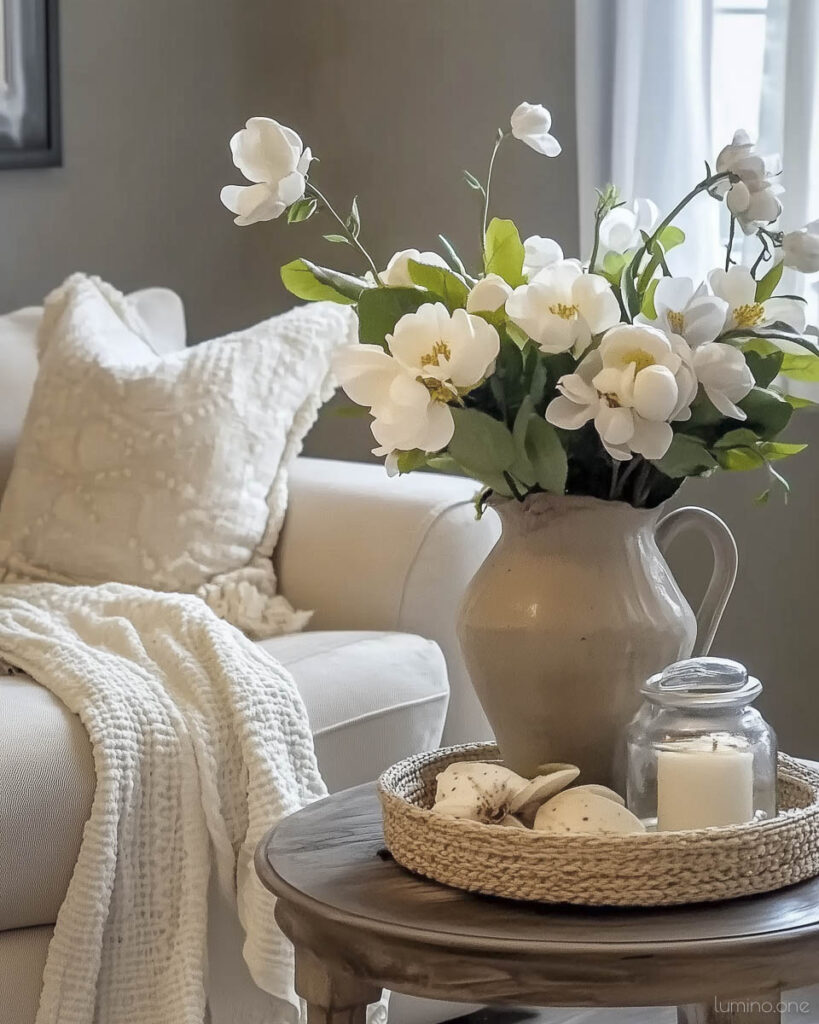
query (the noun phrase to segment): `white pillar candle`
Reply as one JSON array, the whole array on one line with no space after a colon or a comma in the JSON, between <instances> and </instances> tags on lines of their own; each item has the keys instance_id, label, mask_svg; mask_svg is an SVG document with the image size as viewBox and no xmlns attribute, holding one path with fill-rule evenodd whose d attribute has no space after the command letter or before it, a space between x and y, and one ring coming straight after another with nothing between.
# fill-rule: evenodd
<instances>
[{"instance_id":1,"label":"white pillar candle","mask_svg":"<svg viewBox=\"0 0 819 1024\"><path fill-rule=\"evenodd\" d=\"M748 822L753 819L753 755L744 739L726 734L715 734L674 743L658 751L657 780L658 794L658 831L673 831Z\"/></svg>"}]
</instances>

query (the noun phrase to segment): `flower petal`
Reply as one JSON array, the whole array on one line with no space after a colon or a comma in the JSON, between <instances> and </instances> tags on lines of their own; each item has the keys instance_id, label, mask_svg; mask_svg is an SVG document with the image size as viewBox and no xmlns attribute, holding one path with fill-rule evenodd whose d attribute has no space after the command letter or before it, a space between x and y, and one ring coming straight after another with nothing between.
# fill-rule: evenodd
<instances>
[{"instance_id":1,"label":"flower petal","mask_svg":"<svg viewBox=\"0 0 819 1024\"><path fill-rule=\"evenodd\" d=\"M524 271L530 278L549 265L563 260L564 256L561 246L552 238L534 235L524 240Z\"/></svg>"},{"instance_id":2,"label":"flower petal","mask_svg":"<svg viewBox=\"0 0 819 1024\"><path fill-rule=\"evenodd\" d=\"M711 271L708 276L709 283L714 293L727 302L732 310L738 306L754 304L755 299L756 283L748 267L739 265L731 266L728 271L719 268Z\"/></svg>"},{"instance_id":3,"label":"flower petal","mask_svg":"<svg viewBox=\"0 0 819 1024\"><path fill-rule=\"evenodd\" d=\"M673 439L673 431L669 423L649 421L635 414L634 421L634 433L629 443L633 451L650 460L660 459L665 455Z\"/></svg>"},{"instance_id":4,"label":"flower petal","mask_svg":"<svg viewBox=\"0 0 819 1024\"><path fill-rule=\"evenodd\" d=\"M634 415L630 409L619 407L611 407L602 401L595 416L595 427L603 440L614 445L620 445L629 441L634 431Z\"/></svg>"},{"instance_id":5,"label":"flower petal","mask_svg":"<svg viewBox=\"0 0 819 1024\"><path fill-rule=\"evenodd\" d=\"M806 303L784 297L774 297L764 302L765 317L768 322L780 321L789 325L798 333L804 333L806 326Z\"/></svg>"},{"instance_id":6,"label":"flower petal","mask_svg":"<svg viewBox=\"0 0 819 1024\"><path fill-rule=\"evenodd\" d=\"M246 126L232 137L230 144L234 164L251 182L269 182L274 184L297 169L302 150L301 140L296 133L272 119L261 117L253 117L246 122Z\"/></svg>"},{"instance_id":7,"label":"flower petal","mask_svg":"<svg viewBox=\"0 0 819 1024\"><path fill-rule=\"evenodd\" d=\"M616 298L608 282L603 278L595 274L581 274L574 282L572 288L572 298L579 308L580 313L592 334L598 334L612 327L620 321L620 309Z\"/></svg>"},{"instance_id":8,"label":"flower petal","mask_svg":"<svg viewBox=\"0 0 819 1024\"><path fill-rule=\"evenodd\" d=\"M586 405L578 404L568 398L559 395L552 400L547 407L545 414L546 420L554 426L568 430L577 430L595 417L596 405Z\"/></svg>"},{"instance_id":9,"label":"flower petal","mask_svg":"<svg viewBox=\"0 0 819 1024\"><path fill-rule=\"evenodd\" d=\"M541 154L553 157L558 155L562 151L559 142L548 132L551 125L551 114L542 105L523 102L512 113L510 121L513 136L522 141Z\"/></svg>"},{"instance_id":10,"label":"flower petal","mask_svg":"<svg viewBox=\"0 0 819 1024\"><path fill-rule=\"evenodd\" d=\"M235 224L245 226L259 222L275 219L283 213L286 207L267 183L260 183L247 186L228 185L221 189L220 198L223 204L236 215Z\"/></svg>"},{"instance_id":11,"label":"flower petal","mask_svg":"<svg viewBox=\"0 0 819 1024\"><path fill-rule=\"evenodd\" d=\"M674 374L665 366L656 365L647 367L636 374L633 389L633 402L636 412L645 419L659 422L668 420L677 405L679 394Z\"/></svg>"},{"instance_id":12,"label":"flower petal","mask_svg":"<svg viewBox=\"0 0 819 1024\"><path fill-rule=\"evenodd\" d=\"M712 341L721 333L724 328L729 309L727 301L716 296L701 296L691 300L685 310L683 331L686 341L693 347Z\"/></svg>"},{"instance_id":13,"label":"flower petal","mask_svg":"<svg viewBox=\"0 0 819 1024\"><path fill-rule=\"evenodd\" d=\"M678 312L684 311L691 300L694 292L694 287L692 279L688 277L679 277L663 276L658 282L654 294L654 306L658 313L667 310Z\"/></svg>"}]
</instances>

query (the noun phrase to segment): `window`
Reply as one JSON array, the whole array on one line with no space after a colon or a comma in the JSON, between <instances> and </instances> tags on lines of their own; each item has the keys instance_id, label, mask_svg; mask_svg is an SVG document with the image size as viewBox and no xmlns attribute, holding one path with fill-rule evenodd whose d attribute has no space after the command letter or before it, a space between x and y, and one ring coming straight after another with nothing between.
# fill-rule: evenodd
<instances>
[{"instance_id":1,"label":"window","mask_svg":"<svg viewBox=\"0 0 819 1024\"><path fill-rule=\"evenodd\" d=\"M745 128L754 140L759 139L762 89L765 61L768 0L716 0L714 15L712 56L712 100L711 104L712 138L712 152L717 153L732 137L736 129Z\"/></svg>"}]
</instances>

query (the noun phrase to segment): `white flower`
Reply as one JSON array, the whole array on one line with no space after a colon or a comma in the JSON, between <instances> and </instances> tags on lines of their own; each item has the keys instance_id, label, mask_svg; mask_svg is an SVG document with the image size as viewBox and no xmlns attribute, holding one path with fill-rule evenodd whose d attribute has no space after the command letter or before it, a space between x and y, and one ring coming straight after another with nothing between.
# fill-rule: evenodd
<instances>
[{"instance_id":1,"label":"white flower","mask_svg":"<svg viewBox=\"0 0 819 1024\"><path fill-rule=\"evenodd\" d=\"M716 160L717 173L731 172L740 179L734 183L727 179L718 183L713 190L714 195L725 200L730 211L737 219L743 231L747 234L755 233L759 225L776 220L781 212L782 207L777 195L784 190L770 179L781 171L781 162L778 156L764 157L760 155L745 130L738 130L734 135L732 143L722 149Z\"/></svg>"},{"instance_id":2,"label":"white flower","mask_svg":"<svg viewBox=\"0 0 819 1024\"><path fill-rule=\"evenodd\" d=\"M490 273L478 281L471 289L467 298L466 308L469 313L488 312L493 312L504 306L507 299L512 293L513 289L499 274Z\"/></svg>"},{"instance_id":3,"label":"white flower","mask_svg":"<svg viewBox=\"0 0 819 1024\"><path fill-rule=\"evenodd\" d=\"M546 267L563 260L564 256L561 246L553 239L537 235L533 235L524 240L524 259L523 270L529 279Z\"/></svg>"},{"instance_id":4,"label":"white flower","mask_svg":"<svg viewBox=\"0 0 819 1024\"><path fill-rule=\"evenodd\" d=\"M518 287L506 302L506 311L509 318L529 335L544 353L553 354L573 350L577 356L585 351L594 335L598 334L619 322L620 312L617 301L607 281L599 275L584 274L578 260L563 260L548 266L537 274L529 283Z\"/></svg>"},{"instance_id":5,"label":"white flower","mask_svg":"<svg viewBox=\"0 0 819 1024\"><path fill-rule=\"evenodd\" d=\"M819 272L819 218L808 224L802 229L784 234L782 242L783 261L786 266L807 274Z\"/></svg>"},{"instance_id":6,"label":"white flower","mask_svg":"<svg viewBox=\"0 0 819 1024\"><path fill-rule=\"evenodd\" d=\"M223 204L236 215L235 223L242 226L277 218L291 205L304 195L307 171L312 158L310 149L303 149L301 138L293 131L270 118L252 117L246 123L246 127L235 134L230 143L234 164L252 184L248 186L229 185L222 188L220 196Z\"/></svg>"},{"instance_id":7,"label":"white flower","mask_svg":"<svg viewBox=\"0 0 819 1024\"><path fill-rule=\"evenodd\" d=\"M600 226L600 256L604 255L607 250L622 253L640 244L642 240L641 231L651 232L659 220L659 209L652 200L645 198L635 198L629 203L611 210L602 220Z\"/></svg>"},{"instance_id":8,"label":"white flower","mask_svg":"<svg viewBox=\"0 0 819 1024\"><path fill-rule=\"evenodd\" d=\"M705 393L712 403L723 415L740 420L746 420L746 414L736 404L748 395L754 386L755 382L742 351L726 343L712 342L700 346L693 351L693 366L698 379L703 386Z\"/></svg>"},{"instance_id":9,"label":"white flower","mask_svg":"<svg viewBox=\"0 0 819 1024\"><path fill-rule=\"evenodd\" d=\"M543 105L523 102L513 112L510 120L513 137L524 142L537 152L550 157L555 157L561 153L560 143L549 132L551 125L551 114Z\"/></svg>"},{"instance_id":10,"label":"white flower","mask_svg":"<svg viewBox=\"0 0 819 1024\"><path fill-rule=\"evenodd\" d=\"M392 287L415 287L410 274L408 265L410 260L427 265L448 269L447 264L441 256L434 252L421 252L413 248L396 252L389 261L386 269L379 274L383 284Z\"/></svg>"},{"instance_id":11,"label":"white flower","mask_svg":"<svg viewBox=\"0 0 819 1024\"><path fill-rule=\"evenodd\" d=\"M447 403L467 393L493 371L500 344L497 331L483 319L460 309L451 314L442 303L428 303L400 318L392 335L387 336L388 352L375 345L351 345L339 350L334 360L334 370L344 390L354 402L369 407L374 418L372 432L379 444L375 454L383 455L417 448L429 452L440 451L450 442L454 431L454 419Z\"/></svg>"},{"instance_id":12,"label":"white flower","mask_svg":"<svg viewBox=\"0 0 819 1024\"><path fill-rule=\"evenodd\" d=\"M772 297L761 302L756 301L756 283L749 268L736 264L727 271L719 268L709 272L708 282L715 295L725 300L729 306L724 327L725 331L744 328L753 329L763 328L775 322L785 323L798 333L803 333L806 325L805 304L796 300L783 297Z\"/></svg>"},{"instance_id":13,"label":"white flower","mask_svg":"<svg viewBox=\"0 0 819 1024\"><path fill-rule=\"evenodd\" d=\"M656 319L652 320L642 314L636 318L636 322L650 324L663 330L666 334L680 336L692 347L714 340L723 330L728 312L728 303L718 296L708 294L703 284L695 292L693 280L685 277L661 277L653 295Z\"/></svg>"},{"instance_id":14,"label":"white flower","mask_svg":"<svg viewBox=\"0 0 819 1024\"><path fill-rule=\"evenodd\" d=\"M558 383L559 396L552 400L546 411L546 419L554 425L566 429L577 429L592 419L605 448L614 459L625 461L637 453L648 459L659 459L666 453L673 437L670 421L688 418L690 404L696 393L697 385L683 339L673 341L654 328L635 325L621 325L606 333L599 348L584 359L576 373L563 376Z\"/></svg>"}]
</instances>

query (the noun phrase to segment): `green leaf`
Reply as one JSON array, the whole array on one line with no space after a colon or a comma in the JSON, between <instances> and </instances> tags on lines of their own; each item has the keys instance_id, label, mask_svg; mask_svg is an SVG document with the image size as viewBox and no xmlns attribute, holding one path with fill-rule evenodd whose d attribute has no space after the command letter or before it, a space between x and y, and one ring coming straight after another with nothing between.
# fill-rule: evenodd
<instances>
[{"instance_id":1,"label":"green leaf","mask_svg":"<svg viewBox=\"0 0 819 1024\"><path fill-rule=\"evenodd\" d=\"M795 395L787 394L783 396L785 401L795 410L818 406L817 403L811 400Z\"/></svg>"},{"instance_id":2,"label":"green leaf","mask_svg":"<svg viewBox=\"0 0 819 1024\"><path fill-rule=\"evenodd\" d=\"M770 298L781 279L784 267L784 263L781 261L773 265L756 284L755 301L759 303L763 302Z\"/></svg>"},{"instance_id":3,"label":"green leaf","mask_svg":"<svg viewBox=\"0 0 819 1024\"><path fill-rule=\"evenodd\" d=\"M297 223L305 221L311 217L316 210L318 205L317 200L313 197L305 197L298 200L289 207L287 217L288 223Z\"/></svg>"},{"instance_id":4,"label":"green leaf","mask_svg":"<svg viewBox=\"0 0 819 1024\"><path fill-rule=\"evenodd\" d=\"M654 303L654 294L660 279L656 278L650 281L644 294L641 307L641 313L645 316L652 320L656 319L657 315Z\"/></svg>"},{"instance_id":5,"label":"green leaf","mask_svg":"<svg viewBox=\"0 0 819 1024\"><path fill-rule=\"evenodd\" d=\"M807 448L807 444L776 442L764 442L759 447L760 452L766 460L773 461L790 457L800 453Z\"/></svg>"},{"instance_id":6,"label":"green leaf","mask_svg":"<svg viewBox=\"0 0 819 1024\"><path fill-rule=\"evenodd\" d=\"M358 205L357 196L352 199L351 211L346 221L346 228L350 231L354 238L358 238L360 231L360 217Z\"/></svg>"},{"instance_id":7,"label":"green leaf","mask_svg":"<svg viewBox=\"0 0 819 1024\"><path fill-rule=\"evenodd\" d=\"M718 449L729 449L737 447L754 447L759 440L757 434L746 428L740 428L738 429L730 430L715 442L714 447Z\"/></svg>"},{"instance_id":8,"label":"green leaf","mask_svg":"<svg viewBox=\"0 0 819 1024\"><path fill-rule=\"evenodd\" d=\"M515 224L510 220L493 218L486 231L484 260L486 273L497 273L513 288L524 283L523 269L524 255L524 248Z\"/></svg>"},{"instance_id":9,"label":"green leaf","mask_svg":"<svg viewBox=\"0 0 819 1024\"><path fill-rule=\"evenodd\" d=\"M523 478L536 483L544 490L557 494L565 493L568 465L567 456L556 431L544 418L536 413L531 398L527 397L522 404L515 422L513 434L519 457L512 469L522 468Z\"/></svg>"},{"instance_id":10,"label":"green leaf","mask_svg":"<svg viewBox=\"0 0 819 1024\"><path fill-rule=\"evenodd\" d=\"M605 277L614 287L619 287L620 282L623 270L627 262L627 255L612 251L607 252L601 264L597 264L594 272L599 275Z\"/></svg>"},{"instance_id":11,"label":"green leaf","mask_svg":"<svg viewBox=\"0 0 819 1024\"><path fill-rule=\"evenodd\" d=\"M524 330L511 321L507 321L505 329L510 339L521 349L525 346L530 339Z\"/></svg>"},{"instance_id":12,"label":"green leaf","mask_svg":"<svg viewBox=\"0 0 819 1024\"><path fill-rule=\"evenodd\" d=\"M770 384L780 372L786 354L768 342L757 339L742 346L742 350L757 385L764 388Z\"/></svg>"},{"instance_id":13,"label":"green leaf","mask_svg":"<svg viewBox=\"0 0 819 1024\"><path fill-rule=\"evenodd\" d=\"M398 320L406 313L413 312L430 301L430 295L415 288L371 288L361 293L358 305L359 331L359 338L362 343L384 345L386 336L392 333Z\"/></svg>"},{"instance_id":14,"label":"green leaf","mask_svg":"<svg viewBox=\"0 0 819 1024\"><path fill-rule=\"evenodd\" d=\"M399 452L396 461L399 474L402 475L424 467L427 465L427 457L426 453L419 449L412 449L414 450Z\"/></svg>"},{"instance_id":15,"label":"green leaf","mask_svg":"<svg viewBox=\"0 0 819 1024\"><path fill-rule=\"evenodd\" d=\"M465 307L469 291L465 283L452 272L441 267L424 264L410 259L407 264L410 277L414 283L427 289L442 300L450 310Z\"/></svg>"},{"instance_id":16,"label":"green leaf","mask_svg":"<svg viewBox=\"0 0 819 1024\"><path fill-rule=\"evenodd\" d=\"M819 382L819 356L811 355L798 355L791 353L784 353L780 373L792 379L805 382Z\"/></svg>"},{"instance_id":17,"label":"green leaf","mask_svg":"<svg viewBox=\"0 0 819 1024\"><path fill-rule=\"evenodd\" d=\"M793 413L792 407L780 396L771 390L755 387L738 405L746 413L747 417L744 426L755 432L761 439L766 440L774 439L787 425Z\"/></svg>"},{"instance_id":18,"label":"green leaf","mask_svg":"<svg viewBox=\"0 0 819 1024\"><path fill-rule=\"evenodd\" d=\"M666 253L672 249L680 245L685 241L686 235L680 228L674 225L668 225L658 235L657 240L660 244Z\"/></svg>"},{"instance_id":19,"label":"green leaf","mask_svg":"<svg viewBox=\"0 0 819 1024\"><path fill-rule=\"evenodd\" d=\"M491 487L499 493L510 496L511 492L503 477L503 473L510 470L516 458L516 448L511 434L504 424L485 413L475 409L451 407L455 426L455 431L447 449L450 456L471 476Z\"/></svg>"},{"instance_id":20,"label":"green leaf","mask_svg":"<svg viewBox=\"0 0 819 1024\"><path fill-rule=\"evenodd\" d=\"M734 449L719 450L716 454L717 460L722 468L729 471L747 471L757 469L765 464L764 458L754 448L739 447Z\"/></svg>"},{"instance_id":21,"label":"green leaf","mask_svg":"<svg viewBox=\"0 0 819 1024\"><path fill-rule=\"evenodd\" d=\"M485 196L485 190L483 185L475 175L464 169L464 177L469 187L479 192Z\"/></svg>"},{"instance_id":22,"label":"green leaf","mask_svg":"<svg viewBox=\"0 0 819 1024\"><path fill-rule=\"evenodd\" d=\"M363 280L320 267L302 259L297 259L283 266L280 271L283 284L296 297L309 301L331 301L342 304L351 304L359 300L365 294L372 290Z\"/></svg>"},{"instance_id":23,"label":"green leaf","mask_svg":"<svg viewBox=\"0 0 819 1024\"><path fill-rule=\"evenodd\" d=\"M329 242L336 244L341 244L350 245L352 244L346 236L340 234L330 233L323 235L323 238Z\"/></svg>"},{"instance_id":24,"label":"green leaf","mask_svg":"<svg viewBox=\"0 0 819 1024\"><path fill-rule=\"evenodd\" d=\"M652 464L665 475L672 478L679 478L691 476L698 476L717 467L717 462L700 439L681 433L676 433L673 438L669 449L660 460L652 460Z\"/></svg>"},{"instance_id":25,"label":"green leaf","mask_svg":"<svg viewBox=\"0 0 819 1024\"><path fill-rule=\"evenodd\" d=\"M806 350L814 355L819 355L819 344L812 336L795 333L787 324L776 323L767 327L755 330L748 328L738 328L730 331L720 336L719 340L723 342L733 342L756 338L790 342Z\"/></svg>"}]
</instances>

